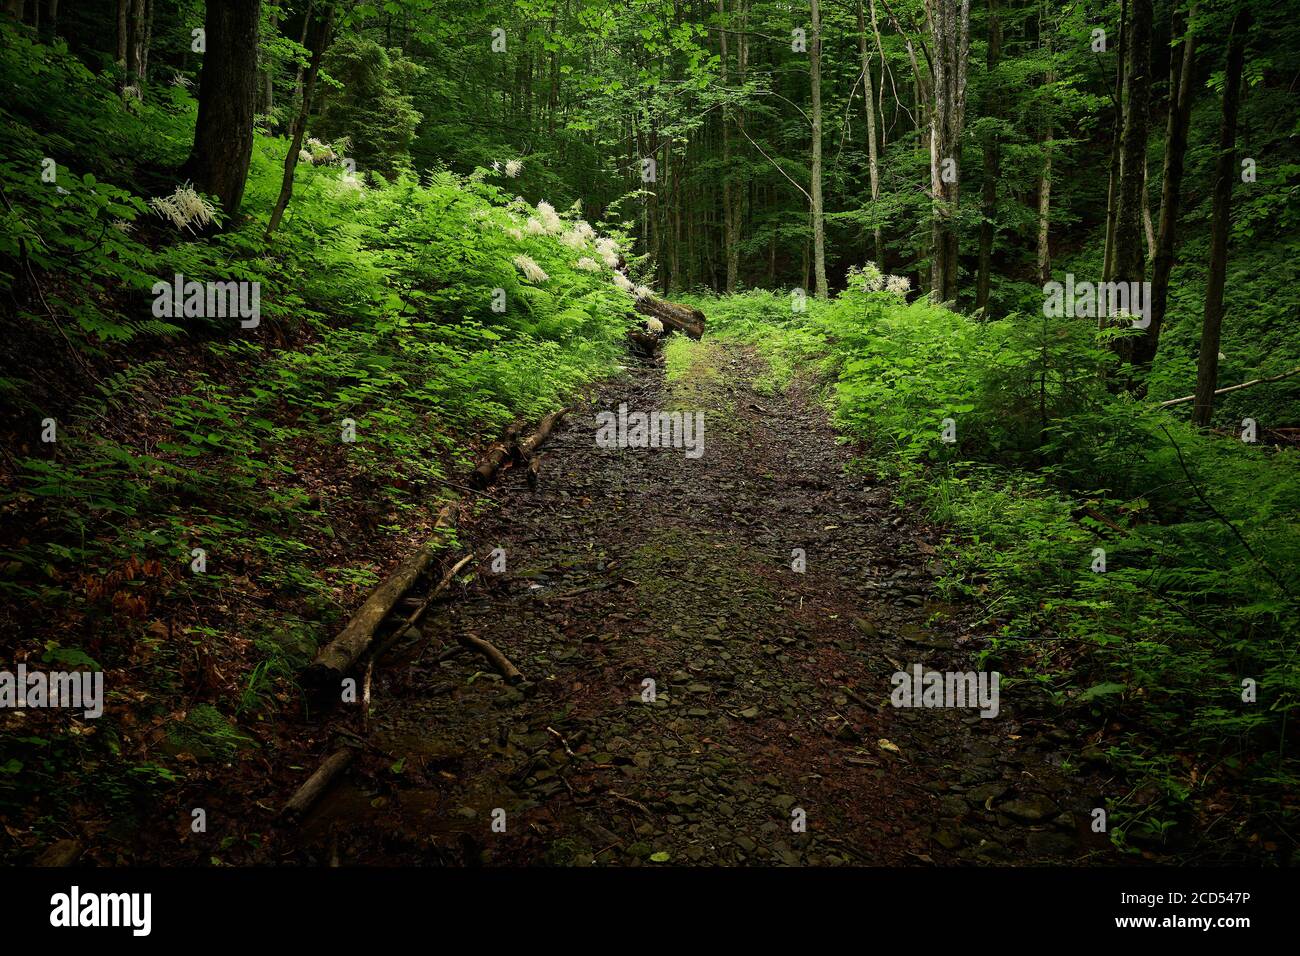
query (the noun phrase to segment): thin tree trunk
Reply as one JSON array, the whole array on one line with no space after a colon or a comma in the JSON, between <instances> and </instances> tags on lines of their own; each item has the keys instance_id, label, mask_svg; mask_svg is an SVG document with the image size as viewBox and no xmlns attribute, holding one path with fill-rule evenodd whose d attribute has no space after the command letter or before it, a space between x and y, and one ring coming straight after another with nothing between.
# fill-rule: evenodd
<instances>
[{"instance_id":1,"label":"thin tree trunk","mask_svg":"<svg viewBox=\"0 0 1300 956\"><path fill-rule=\"evenodd\" d=\"M315 0L308 0L305 10L301 33L299 39L299 46L307 49L309 29L312 23L315 4ZM304 68L300 61L295 74L294 104L299 103L302 93L304 74Z\"/></svg>"},{"instance_id":2,"label":"thin tree trunk","mask_svg":"<svg viewBox=\"0 0 1300 956\"><path fill-rule=\"evenodd\" d=\"M291 142L285 158L281 189L263 238L268 240L279 226L292 195L295 175L321 61L329 42L334 12L333 4L327 4L323 16L316 18L311 39L311 58L298 111L293 123Z\"/></svg>"},{"instance_id":3,"label":"thin tree trunk","mask_svg":"<svg viewBox=\"0 0 1300 956\"><path fill-rule=\"evenodd\" d=\"M128 14L128 0L117 0L116 17L117 30L116 35L116 46L115 61L119 70L125 73L127 60L129 21Z\"/></svg>"},{"instance_id":4,"label":"thin tree trunk","mask_svg":"<svg viewBox=\"0 0 1300 956\"><path fill-rule=\"evenodd\" d=\"M1127 0L1121 0L1115 81L1113 94L1115 110L1110 157L1107 202L1106 225L1103 258L1103 280L1108 281L1113 273L1115 232L1121 159L1121 145L1124 123L1124 102L1123 95L1127 44L1128 16Z\"/></svg>"},{"instance_id":5,"label":"thin tree trunk","mask_svg":"<svg viewBox=\"0 0 1300 956\"><path fill-rule=\"evenodd\" d=\"M263 97L262 112L268 115L272 113L274 106L274 75L272 63L269 57L263 60L261 70L263 90ZM273 32L277 31L281 11L278 6L280 0L270 0L270 9L268 15L268 26Z\"/></svg>"},{"instance_id":6,"label":"thin tree trunk","mask_svg":"<svg viewBox=\"0 0 1300 956\"><path fill-rule=\"evenodd\" d=\"M1142 282L1145 274L1145 260L1141 221L1142 195L1144 184L1143 170L1146 152L1149 121L1152 0L1133 0L1126 85L1126 112L1123 137L1114 247L1114 263L1113 280L1123 282Z\"/></svg>"},{"instance_id":7,"label":"thin tree trunk","mask_svg":"<svg viewBox=\"0 0 1300 956\"><path fill-rule=\"evenodd\" d=\"M1041 141L1043 153L1043 163L1038 182L1038 205L1037 266L1039 283L1044 284L1051 280L1050 226L1050 203L1052 180L1052 151L1050 142L1052 137L1052 108L1050 88L1054 82L1054 70L1049 67L1044 73L1043 86L1050 89L1044 98L1041 131ZM1040 15L1040 41L1047 53L1047 62L1052 63L1053 47L1051 33L1053 26L1050 16L1044 22Z\"/></svg>"},{"instance_id":8,"label":"thin tree trunk","mask_svg":"<svg viewBox=\"0 0 1300 956\"><path fill-rule=\"evenodd\" d=\"M957 297L958 249L956 218L958 206L961 138L964 127L964 111L969 43L969 0L929 0L927 7L933 37L934 103L930 126L931 189L933 206L932 235L931 289L940 302L952 301Z\"/></svg>"},{"instance_id":9,"label":"thin tree trunk","mask_svg":"<svg viewBox=\"0 0 1300 956\"><path fill-rule=\"evenodd\" d=\"M736 191L733 181L731 163L730 110L724 106L721 117L723 152L723 185L722 198L726 271L725 278L725 290L729 295L735 291L739 259L739 244L737 232ZM717 0L720 28L721 84L725 91L728 85L728 23L725 17L725 0Z\"/></svg>"},{"instance_id":10,"label":"thin tree trunk","mask_svg":"<svg viewBox=\"0 0 1300 956\"><path fill-rule=\"evenodd\" d=\"M1050 227L1050 201L1052 181L1052 153L1050 143L1052 132L1050 116L1044 122L1042 135L1043 151L1043 165L1038 184L1037 270L1040 283L1046 284L1051 278ZM1052 82L1053 74L1049 69L1046 78L1048 83Z\"/></svg>"},{"instance_id":11,"label":"thin tree trunk","mask_svg":"<svg viewBox=\"0 0 1300 956\"><path fill-rule=\"evenodd\" d=\"M137 98L143 97L145 80L147 43L146 39L147 27L147 13L146 0L130 0L129 7L126 59L126 83L128 88L134 89Z\"/></svg>"},{"instance_id":12,"label":"thin tree trunk","mask_svg":"<svg viewBox=\"0 0 1300 956\"><path fill-rule=\"evenodd\" d=\"M1149 165L1148 158L1144 155L1143 166L1142 207L1143 231L1146 242L1147 254L1147 262L1153 261L1155 254L1155 235L1150 207L1149 186Z\"/></svg>"},{"instance_id":13,"label":"thin tree trunk","mask_svg":"<svg viewBox=\"0 0 1300 956\"><path fill-rule=\"evenodd\" d=\"M1242 74L1251 17L1249 8L1244 6L1236 14L1231 29L1224 81L1223 113L1213 191L1211 246L1192 421L1203 428L1210 424L1217 381L1217 367L1223 315L1223 293L1225 284L1233 183L1238 170L1235 160L1235 143Z\"/></svg>"},{"instance_id":14,"label":"thin tree trunk","mask_svg":"<svg viewBox=\"0 0 1300 956\"><path fill-rule=\"evenodd\" d=\"M1132 361L1146 366L1153 361L1158 350L1160 333L1167 308L1168 288L1173 262L1193 92L1194 40L1190 27L1195 11L1194 5L1185 21L1186 35L1182 46L1181 63L1176 56L1171 59L1169 105L1163 170L1159 228L1153 265L1150 322L1143 336L1135 341Z\"/></svg>"},{"instance_id":15,"label":"thin tree trunk","mask_svg":"<svg viewBox=\"0 0 1300 956\"><path fill-rule=\"evenodd\" d=\"M1000 144L997 134L988 137L984 145L979 253L976 299L976 310L987 310L990 291L992 251L995 237L995 220L997 209L997 190L1000 173ZM988 0L989 30L987 65L991 76L995 73L1000 60L1002 34L998 0ZM1001 98L997 80L992 79L994 85L989 100L990 117L999 117L1001 110Z\"/></svg>"},{"instance_id":16,"label":"thin tree trunk","mask_svg":"<svg viewBox=\"0 0 1300 956\"><path fill-rule=\"evenodd\" d=\"M814 248L814 263L817 297L824 299L829 295L826 270L824 209L822 187L822 114L821 91L821 28L819 0L810 0L811 20L811 37L810 62L812 143L811 156L811 208Z\"/></svg>"},{"instance_id":17,"label":"thin tree trunk","mask_svg":"<svg viewBox=\"0 0 1300 956\"><path fill-rule=\"evenodd\" d=\"M876 205L879 201L879 166L875 110L876 108L862 0L856 0L856 10L864 88L864 98L867 127L869 171L873 216L877 214ZM877 223L873 228L874 250L874 261L883 271L884 265L883 240L881 226Z\"/></svg>"}]
</instances>

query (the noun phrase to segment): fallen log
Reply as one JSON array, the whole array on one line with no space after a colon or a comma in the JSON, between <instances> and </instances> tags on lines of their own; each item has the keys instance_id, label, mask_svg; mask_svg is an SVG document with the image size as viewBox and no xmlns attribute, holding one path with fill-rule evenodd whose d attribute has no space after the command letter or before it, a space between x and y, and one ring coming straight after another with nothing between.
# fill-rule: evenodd
<instances>
[{"instance_id":1,"label":"fallen log","mask_svg":"<svg viewBox=\"0 0 1300 956\"><path fill-rule=\"evenodd\" d=\"M355 747L345 746L333 752L289 799L281 810L281 817L291 821L300 818L319 799L335 778L350 765L355 758L357 751Z\"/></svg>"},{"instance_id":2,"label":"fallen log","mask_svg":"<svg viewBox=\"0 0 1300 956\"><path fill-rule=\"evenodd\" d=\"M453 502L442 509L435 525L435 534L376 588L336 638L318 652L317 656L304 673L304 682L315 688L337 685L372 643L377 629L398 602L442 550L445 542L441 531L454 524L458 513L458 506Z\"/></svg>"},{"instance_id":3,"label":"fallen log","mask_svg":"<svg viewBox=\"0 0 1300 956\"><path fill-rule=\"evenodd\" d=\"M567 414L568 408L562 408L545 416L540 422L536 431L529 438L518 444L518 453L520 458L525 461L529 461L536 450L544 443L560 420Z\"/></svg>"},{"instance_id":4,"label":"fallen log","mask_svg":"<svg viewBox=\"0 0 1300 956\"><path fill-rule=\"evenodd\" d=\"M506 431L501 441L492 447L483 461L477 467L470 477L470 485L478 489L484 488L491 483L500 467L513 455L521 428L517 423L511 425Z\"/></svg>"},{"instance_id":5,"label":"fallen log","mask_svg":"<svg viewBox=\"0 0 1300 956\"><path fill-rule=\"evenodd\" d=\"M557 422L567 413L567 409L561 409L544 417L533 434L520 442L519 436L521 430L518 425L512 425L506 432L501 442L495 445L483 461L470 476L470 483L476 490L488 487L508 461L528 461L533 453L549 436Z\"/></svg>"},{"instance_id":6,"label":"fallen log","mask_svg":"<svg viewBox=\"0 0 1300 956\"><path fill-rule=\"evenodd\" d=\"M636 300L635 309L638 313L658 319L668 329L679 331L696 340L702 338L706 320L703 312L696 308L653 297Z\"/></svg>"},{"instance_id":7,"label":"fallen log","mask_svg":"<svg viewBox=\"0 0 1300 956\"><path fill-rule=\"evenodd\" d=\"M631 346L631 350L635 353L646 356L653 356L660 346L661 342L660 336L645 332L638 329L631 329L625 334Z\"/></svg>"},{"instance_id":8,"label":"fallen log","mask_svg":"<svg viewBox=\"0 0 1300 956\"><path fill-rule=\"evenodd\" d=\"M476 651L486 657L498 671L508 684L514 685L523 681L523 675L507 657L490 642L469 634L459 634L457 640L465 647Z\"/></svg>"}]
</instances>

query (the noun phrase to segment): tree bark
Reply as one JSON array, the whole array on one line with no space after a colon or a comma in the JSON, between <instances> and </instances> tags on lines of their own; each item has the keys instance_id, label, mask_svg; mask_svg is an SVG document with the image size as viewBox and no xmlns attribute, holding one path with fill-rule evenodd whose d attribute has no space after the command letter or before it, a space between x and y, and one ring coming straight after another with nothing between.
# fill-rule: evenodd
<instances>
[{"instance_id":1,"label":"tree bark","mask_svg":"<svg viewBox=\"0 0 1300 956\"><path fill-rule=\"evenodd\" d=\"M186 166L197 190L217 196L226 215L230 220L237 214L242 200L252 153L254 116L256 104L256 77L260 0L226 0L207 4L205 23L206 43L200 80L199 109L194 146Z\"/></svg>"},{"instance_id":2,"label":"tree bark","mask_svg":"<svg viewBox=\"0 0 1300 956\"><path fill-rule=\"evenodd\" d=\"M126 86L136 91L136 98L142 98L144 91L147 66L147 39L149 11L145 0L129 0L126 55Z\"/></svg>"},{"instance_id":3,"label":"tree bark","mask_svg":"<svg viewBox=\"0 0 1300 956\"><path fill-rule=\"evenodd\" d=\"M1052 156L1050 142L1052 134L1051 121L1049 117L1044 122L1042 134L1043 158L1043 166L1039 177L1038 188L1037 272L1040 284L1044 284L1051 280L1050 226L1050 201L1052 181ZM1049 83L1053 74L1049 71L1047 75Z\"/></svg>"},{"instance_id":4,"label":"tree bark","mask_svg":"<svg viewBox=\"0 0 1300 956\"><path fill-rule=\"evenodd\" d=\"M1117 203L1120 172L1122 134L1124 121L1123 95L1125 70L1126 38L1128 27L1128 11L1127 0L1121 0L1121 7L1115 79L1113 94L1115 112L1110 155L1105 236L1103 258L1103 281L1109 281L1113 271Z\"/></svg>"},{"instance_id":5,"label":"tree bark","mask_svg":"<svg viewBox=\"0 0 1300 956\"><path fill-rule=\"evenodd\" d=\"M995 236L995 218L997 210L997 189L1000 172L1000 144L997 134L988 137L984 145L978 271L975 309L987 311L990 291L991 271L991 257ZM995 73L1000 60L1002 35L998 0L988 0L989 30L987 65L991 78ZM1000 90L995 77L990 81L994 84L989 99L989 115L995 118L1000 116L1001 108Z\"/></svg>"},{"instance_id":6,"label":"tree bark","mask_svg":"<svg viewBox=\"0 0 1300 956\"><path fill-rule=\"evenodd\" d=\"M701 339L705 326L705 315L698 309L654 297L637 300L634 308L638 313L658 319L669 329L681 332L696 340Z\"/></svg>"},{"instance_id":7,"label":"tree bark","mask_svg":"<svg viewBox=\"0 0 1300 956\"><path fill-rule=\"evenodd\" d=\"M821 25L819 0L810 0L811 21L810 70L811 96L811 209L814 249L814 267L817 297L823 299L829 298L826 271L824 205L822 186L822 114L821 91Z\"/></svg>"},{"instance_id":8,"label":"tree bark","mask_svg":"<svg viewBox=\"0 0 1300 956\"><path fill-rule=\"evenodd\" d=\"M879 165L876 124L876 108L862 0L856 0L856 11L864 89L864 98L867 127L869 172L873 216L877 214L876 205L879 201ZM878 223L873 226L874 260L880 269L884 271L884 256L882 230Z\"/></svg>"},{"instance_id":9,"label":"tree bark","mask_svg":"<svg viewBox=\"0 0 1300 956\"><path fill-rule=\"evenodd\" d=\"M115 61L119 70L125 74L127 62L128 37L129 29L128 4L129 0L117 0L116 15L116 46Z\"/></svg>"},{"instance_id":10,"label":"tree bark","mask_svg":"<svg viewBox=\"0 0 1300 956\"><path fill-rule=\"evenodd\" d=\"M1044 98L1040 138L1043 154L1043 163L1038 182L1038 213L1037 262L1038 280L1041 285L1051 280L1050 228L1050 202L1052 182L1052 153L1050 141L1052 137L1052 106L1050 92L1056 74L1050 66L1043 75L1043 86L1050 89ZM1053 46L1051 36L1053 25L1049 16L1045 23L1040 17L1040 40L1047 53L1047 62L1052 62ZM1042 40L1044 32L1048 33L1046 39Z\"/></svg>"},{"instance_id":11,"label":"tree bark","mask_svg":"<svg viewBox=\"0 0 1300 956\"><path fill-rule=\"evenodd\" d=\"M1122 146L1114 247L1114 263L1113 280L1123 282L1142 282L1145 275L1145 259L1141 217L1145 159L1149 121L1151 42L1153 12L1151 0L1133 0L1126 85L1126 107Z\"/></svg>"},{"instance_id":12,"label":"tree bark","mask_svg":"<svg viewBox=\"0 0 1300 956\"><path fill-rule=\"evenodd\" d=\"M932 56L934 98L930 126L930 142L932 213L932 239L931 288L939 302L948 302L957 298L958 238L955 221L958 206L961 139L964 129L964 114L969 46L969 0L927 0L927 12L934 42Z\"/></svg>"},{"instance_id":13,"label":"tree bark","mask_svg":"<svg viewBox=\"0 0 1300 956\"><path fill-rule=\"evenodd\" d=\"M724 288L728 295L735 291L739 259L739 250L737 230L736 199L731 166L730 109L724 105L721 116L723 155L723 185L722 198L726 271ZM725 0L717 0L720 29L720 77L722 86L725 91L729 83L728 69L729 50L727 37L729 25L725 17Z\"/></svg>"},{"instance_id":14,"label":"tree bark","mask_svg":"<svg viewBox=\"0 0 1300 956\"><path fill-rule=\"evenodd\" d=\"M1206 427L1210 423L1217 380L1217 367L1223 315L1223 293L1225 284L1233 183L1238 171L1235 159L1235 144L1242 75L1251 17L1250 8L1242 6L1234 18L1230 34L1224 82L1223 113L1214 183L1210 258L1192 420L1197 426Z\"/></svg>"}]
</instances>

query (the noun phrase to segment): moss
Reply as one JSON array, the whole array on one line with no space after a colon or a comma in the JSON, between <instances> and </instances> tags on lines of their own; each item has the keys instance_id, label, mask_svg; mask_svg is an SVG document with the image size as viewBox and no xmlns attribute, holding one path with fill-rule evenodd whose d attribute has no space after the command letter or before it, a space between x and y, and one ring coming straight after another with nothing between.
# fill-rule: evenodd
<instances>
[{"instance_id":1,"label":"moss","mask_svg":"<svg viewBox=\"0 0 1300 956\"><path fill-rule=\"evenodd\" d=\"M257 747L256 742L241 731L214 707L208 704L200 704L192 709L183 721L168 733L166 749L175 753L188 752L201 760L231 760L242 750Z\"/></svg>"}]
</instances>

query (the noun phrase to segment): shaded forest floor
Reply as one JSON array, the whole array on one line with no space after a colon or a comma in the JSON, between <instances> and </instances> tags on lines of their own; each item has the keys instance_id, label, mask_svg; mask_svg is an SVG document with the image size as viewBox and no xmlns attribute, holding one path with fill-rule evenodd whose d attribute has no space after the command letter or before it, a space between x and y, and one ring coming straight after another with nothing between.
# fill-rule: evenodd
<instances>
[{"instance_id":1,"label":"shaded forest floor","mask_svg":"<svg viewBox=\"0 0 1300 956\"><path fill-rule=\"evenodd\" d=\"M219 842L226 863L391 864L920 864L1118 861L1104 835L1090 833L1091 808L1101 805L1106 781L1072 774L1066 760L1086 743L1054 717L1023 708L1004 683L999 718L983 720L975 710L897 709L889 704L890 674L921 662L927 669L968 671L979 636L932 593L934 530L915 523L891 502L891 489L845 473L852 456L825 423L825 413L797 388L776 397L751 391L763 361L744 347L713 342L692 346L689 367L667 378L659 365L641 365L601 387L545 445L539 487L531 491L520 471L507 472L461 537L481 563L419 628L395 647L375 676L368 748L297 829L274 826L274 812L330 749L334 728L361 729L357 706L304 720L297 759L263 763L270 777L235 774L219 794L186 794L192 804L210 807L208 834L157 834L143 855L204 863ZM594 443L595 413L625 403L633 410L705 410L704 456L690 460L681 449L600 449ZM526 684L510 688L477 656L438 657L458 629L490 639L524 671ZM491 574L488 552L503 547L507 569ZM806 572L790 568L794 548L807 551ZM792 813L806 811L806 833L792 832ZM646 678L657 684L653 704L641 697ZM491 828L497 810L505 811L505 833Z\"/></svg>"}]
</instances>

